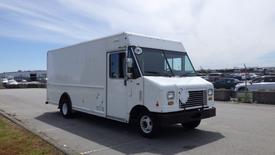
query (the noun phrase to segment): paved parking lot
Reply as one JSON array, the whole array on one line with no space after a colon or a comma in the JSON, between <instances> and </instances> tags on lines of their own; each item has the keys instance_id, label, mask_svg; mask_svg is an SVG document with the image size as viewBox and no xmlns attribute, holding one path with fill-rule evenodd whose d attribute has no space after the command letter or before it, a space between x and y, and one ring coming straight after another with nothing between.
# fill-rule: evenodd
<instances>
[{"instance_id":1,"label":"paved parking lot","mask_svg":"<svg viewBox=\"0 0 275 155\"><path fill-rule=\"evenodd\" d=\"M250 155L254 154L275 155L275 106L270 105L250 104L241 104L218 102L216 103L217 111L217 116L203 121L199 128L191 131L185 130L178 125L162 129L162 133L158 138L152 139L147 139L142 137L132 128L125 124L84 114L78 114L72 119L63 119L55 105L45 105L46 89L14 89L12 90L0 90L0 110L12 116L27 126L34 131L39 133L68 150L81 154L213 154L226 154L230 155L235 154L239 155L244 154Z\"/></svg>"}]
</instances>

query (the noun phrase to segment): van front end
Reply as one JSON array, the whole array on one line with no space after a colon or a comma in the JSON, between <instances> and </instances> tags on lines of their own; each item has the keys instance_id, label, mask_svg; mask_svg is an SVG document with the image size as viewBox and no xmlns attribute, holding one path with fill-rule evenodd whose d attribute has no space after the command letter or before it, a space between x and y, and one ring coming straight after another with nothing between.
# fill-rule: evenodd
<instances>
[{"instance_id":1,"label":"van front end","mask_svg":"<svg viewBox=\"0 0 275 155\"><path fill-rule=\"evenodd\" d=\"M143 99L142 103L146 110L139 111L138 120L139 128L141 134L147 137L153 136L157 130L158 125L181 123L184 128L196 128L200 123L202 119L213 117L216 115L216 110L214 106L214 89L211 83L197 76L194 68L187 54L182 46L182 51L175 45L168 50L133 46L128 47L128 54L126 63L127 73L127 78L131 81L139 81L141 78L143 82L142 88L139 92L143 91ZM138 95L139 101L141 101L142 97Z\"/></svg>"},{"instance_id":2,"label":"van front end","mask_svg":"<svg viewBox=\"0 0 275 155\"><path fill-rule=\"evenodd\" d=\"M213 117L216 115L216 110L214 106L214 94L213 85L205 80L199 77L144 77L144 103L147 108L153 113L156 119L158 119L160 124L165 124L186 123L194 121L199 121L206 118ZM153 95L149 92L154 92L154 95Z\"/></svg>"}]
</instances>

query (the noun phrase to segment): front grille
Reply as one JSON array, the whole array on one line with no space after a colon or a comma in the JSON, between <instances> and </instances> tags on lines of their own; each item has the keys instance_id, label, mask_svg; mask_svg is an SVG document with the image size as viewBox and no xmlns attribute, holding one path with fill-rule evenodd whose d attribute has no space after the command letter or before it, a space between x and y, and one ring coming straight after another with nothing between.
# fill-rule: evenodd
<instances>
[{"instance_id":1,"label":"front grille","mask_svg":"<svg viewBox=\"0 0 275 155\"><path fill-rule=\"evenodd\" d=\"M199 91L189 91L189 97L186 103L181 103L181 100L180 102L180 106L181 108L185 108L199 106L206 105L207 103L207 94L205 90L201 90Z\"/></svg>"}]
</instances>

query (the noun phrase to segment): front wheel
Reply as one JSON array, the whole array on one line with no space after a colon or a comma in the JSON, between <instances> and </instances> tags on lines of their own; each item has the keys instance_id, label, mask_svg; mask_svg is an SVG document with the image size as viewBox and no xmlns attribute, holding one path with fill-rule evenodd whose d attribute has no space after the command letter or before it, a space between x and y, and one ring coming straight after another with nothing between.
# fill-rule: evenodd
<instances>
[{"instance_id":1,"label":"front wheel","mask_svg":"<svg viewBox=\"0 0 275 155\"><path fill-rule=\"evenodd\" d=\"M157 133L159 128L158 122L157 121L152 114L148 112L146 112L142 113L139 117L138 126L140 134L145 137L150 138L154 137Z\"/></svg>"},{"instance_id":2,"label":"front wheel","mask_svg":"<svg viewBox=\"0 0 275 155\"><path fill-rule=\"evenodd\" d=\"M181 123L184 128L190 129L194 129L200 125L201 120L197 120L195 121L188 122L184 123Z\"/></svg>"},{"instance_id":3,"label":"front wheel","mask_svg":"<svg viewBox=\"0 0 275 155\"><path fill-rule=\"evenodd\" d=\"M72 110L70 101L66 100L64 100L61 102L60 113L61 113L63 117L67 118L71 118L72 116Z\"/></svg>"}]
</instances>

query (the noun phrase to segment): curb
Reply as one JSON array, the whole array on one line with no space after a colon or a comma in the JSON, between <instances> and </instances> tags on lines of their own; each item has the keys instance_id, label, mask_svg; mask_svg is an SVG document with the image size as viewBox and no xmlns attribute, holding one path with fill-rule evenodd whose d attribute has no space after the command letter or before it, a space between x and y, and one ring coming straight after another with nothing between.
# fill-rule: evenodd
<instances>
[{"instance_id":1,"label":"curb","mask_svg":"<svg viewBox=\"0 0 275 155\"><path fill-rule=\"evenodd\" d=\"M72 155L81 154L74 151L67 148L65 148L61 145L51 140L51 138L42 133L41 133L37 131L35 130L37 129L32 129L28 127L17 119L12 115L4 112L4 111L0 109L0 115L1 115L5 118L9 120L19 126L23 128L29 132L30 132L35 135L39 137L46 142L58 150L59 150L65 154L66 155Z\"/></svg>"}]
</instances>

